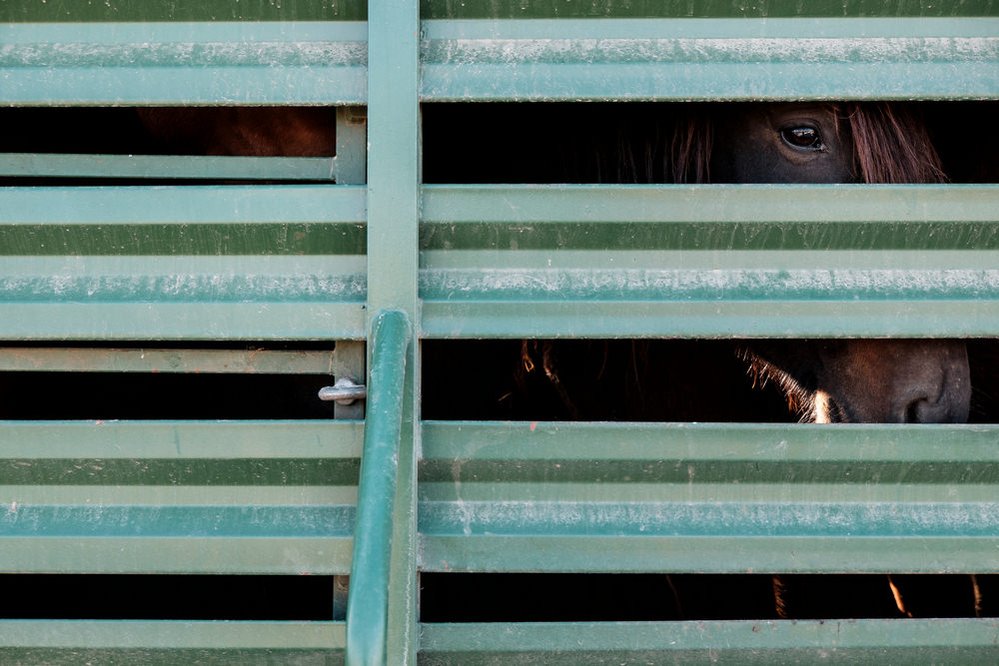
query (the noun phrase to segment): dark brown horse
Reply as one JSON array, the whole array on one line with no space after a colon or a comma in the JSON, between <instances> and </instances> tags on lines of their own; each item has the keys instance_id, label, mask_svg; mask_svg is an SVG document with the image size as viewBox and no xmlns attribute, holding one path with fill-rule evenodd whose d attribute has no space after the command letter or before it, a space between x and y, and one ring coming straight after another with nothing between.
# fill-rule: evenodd
<instances>
[{"instance_id":1,"label":"dark brown horse","mask_svg":"<svg viewBox=\"0 0 999 666\"><path fill-rule=\"evenodd\" d=\"M796 104L689 105L655 123L653 131L636 125L624 128L611 147L581 155L565 155L561 175L548 179L567 182L733 183L934 183L946 179L924 123L912 107L892 103ZM961 422L967 420L971 389L969 367L964 342L945 340L840 340L755 341L739 351L753 372L777 382L804 422ZM237 112L221 110L150 110L140 112L145 125L162 143L182 146L185 152L212 154L295 155L331 154L334 143L330 114L307 109L277 110L260 109ZM556 360L559 343L523 342L521 374L541 374L556 387L562 400L570 406L576 399ZM897 579L891 586L901 613L911 613ZM658 411L660 420L677 420L677 415ZM467 183L493 180L491 176L474 177ZM521 180L507 177L496 182Z\"/></svg>"},{"instance_id":2,"label":"dark brown horse","mask_svg":"<svg viewBox=\"0 0 999 666\"><path fill-rule=\"evenodd\" d=\"M909 107L884 103L855 103L847 104L759 104L751 114L720 106L714 114L701 114L680 125L670 145L668 164L674 182L787 183L932 183L946 180L939 158L922 121ZM971 399L970 371L964 342L945 340L844 340L755 342L742 351L753 372L776 380L804 420L820 423L853 422L934 423L966 421ZM910 597L920 597L918 577L889 577L889 585L900 613L911 616L915 614ZM786 602L786 581L778 577L774 581L776 607L781 617L795 613ZM977 610L982 596L973 577L968 602Z\"/></svg>"},{"instance_id":3,"label":"dark brown horse","mask_svg":"<svg viewBox=\"0 0 999 666\"><path fill-rule=\"evenodd\" d=\"M670 120L657 142L623 131L616 168L603 166L601 178L622 182L725 183L937 183L945 180L940 160L921 119L911 106L883 103L811 104L698 105ZM952 340L838 340L787 340L749 343L739 351L753 374L777 382L801 420L819 423L951 423L967 421L971 397L970 370L965 342ZM523 343L524 371L544 371L566 403L574 397L558 376L556 343ZM908 597L919 597L917 578L895 576L888 581L899 612L910 616L915 614ZM787 600L787 580L776 576L773 587L779 616L795 615ZM968 603L978 610L981 594L973 577Z\"/></svg>"}]
</instances>

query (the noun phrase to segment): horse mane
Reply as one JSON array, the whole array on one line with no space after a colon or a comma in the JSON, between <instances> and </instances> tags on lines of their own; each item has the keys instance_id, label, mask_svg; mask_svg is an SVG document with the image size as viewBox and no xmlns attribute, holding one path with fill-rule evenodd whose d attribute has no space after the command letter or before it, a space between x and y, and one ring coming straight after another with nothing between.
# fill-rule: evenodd
<instances>
[{"instance_id":1,"label":"horse mane","mask_svg":"<svg viewBox=\"0 0 999 666\"><path fill-rule=\"evenodd\" d=\"M924 121L911 105L885 102L854 102L843 105L842 111L848 123L854 149L854 165L863 183L937 183L946 181L940 158L931 140Z\"/></svg>"}]
</instances>

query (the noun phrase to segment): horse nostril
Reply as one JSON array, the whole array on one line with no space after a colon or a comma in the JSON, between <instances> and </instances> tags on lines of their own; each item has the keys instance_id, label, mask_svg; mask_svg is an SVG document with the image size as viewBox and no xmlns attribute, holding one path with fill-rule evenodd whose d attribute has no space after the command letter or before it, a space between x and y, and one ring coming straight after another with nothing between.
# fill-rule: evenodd
<instances>
[{"instance_id":1,"label":"horse nostril","mask_svg":"<svg viewBox=\"0 0 999 666\"><path fill-rule=\"evenodd\" d=\"M919 398L921 399L914 400L907 405L902 422L905 423L923 423L928 401L924 398Z\"/></svg>"}]
</instances>

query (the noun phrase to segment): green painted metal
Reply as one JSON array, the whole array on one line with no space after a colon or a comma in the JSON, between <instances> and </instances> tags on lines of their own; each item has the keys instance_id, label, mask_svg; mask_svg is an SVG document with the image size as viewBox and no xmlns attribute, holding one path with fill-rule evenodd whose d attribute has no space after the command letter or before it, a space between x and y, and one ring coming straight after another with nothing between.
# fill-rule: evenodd
<instances>
[{"instance_id":1,"label":"green painted metal","mask_svg":"<svg viewBox=\"0 0 999 666\"><path fill-rule=\"evenodd\" d=\"M609 623L433 624L423 625L420 664L472 666L490 664L644 664L654 663L705 664L877 663L887 661L920 664L951 664L986 663L994 660L999 624L994 620L939 619L930 620L801 621L797 622L770 621Z\"/></svg>"},{"instance_id":2,"label":"green painted metal","mask_svg":"<svg viewBox=\"0 0 999 666\"><path fill-rule=\"evenodd\" d=\"M141 348L105 349L61 347L0 347L0 371L61 372L124 372L258 374L324 374L339 375L343 369L338 364L335 353L331 351L275 350L271 349L149 349Z\"/></svg>"},{"instance_id":3,"label":"green painted metal","mask_svg":"<svg viewBox=\"0 0 999 666\"><path fill-rule=\"evenodd\" d=\"M866 427L829 429L739 425L426 423L420 422L418 339L432 337L994 336L999 330L996 187L420 187L419 101L451 100L999 99L999 9L992 0L945 3L894 1L615 2L374 1L369 14L361 2L173 2L154 7L128 0L32 2L0 9L0 105L340 104L336 160L7 156L0 170L16 175L337 180L338 186L0 189L0 340L115 341L372 340L370 403L361 463L359 422L2 423L0 436L0 543L5 571L115 573L353 573L348 623L0 622L0 660L54 663L85 661L263 663L522 663L860 661L966 662L992 659L999 629L994 621L417 625L417 571L986 572L998 570L996 427ZM329 353L253 358L231 350L140 351L4 349L0 368L136 371L292 371L329 361ZM336 362L360 374L359 343Z\"/></svg>"},{"instance_id":4,"label":"green painted metal","mask_svg":"<svg viewBox=\"0 0 999 666\"><path fill-rule=\"evenodd\" d=\"M420 244L421 250L578 250L902 250L999 249L999 185L641 185L615 186L601 185L425 186Z\"/></svg>"},{"instance_id":5,"label":"green painted metal","mask_svg":"<svg viewBox=\"0 0 999 666\"><path fill-rule=\"evenodd\" d=\"M364 184L366 178L367 156L367 135L366 110L362 107L338 107L336 113L336 145L334 161L336 182L343 185Z\"/></svg>"},{"instance_id":6,"label":"green painted metal","mask_svg":"<svg viewBox=\"0 0 999 666\"><path fill-rule=\"evenodd\" d=\"M288 186L206 187L51 188L0 188L0 254L6 254L0 279L0 339L19 340L300 339L363 339L365 327L365 194L361 187Z\"/></svg>"},{"instance_id":7,"label":"green painted metal","mask_svg":"<svg viewBox=\"0 0 999 666\"><path fill-rule=\"evenodd\" d=\"M89 0L26 0L0 7L0 23L35 22L69 22L74 23L97 22L159 22L286 21L353 21L366 19L366 3L362 0L243 0L237 3L224 0L172 0L168 3L150 3L143 0L108 0L104 2L93 2Z\"/></svg>"},{"instance_id":8,"label":"green painted metal","mask_svg":"<svg viewBox=\"0 0 999 666\"><path fill-rule=\"evenodd\" d=\"M29 105L318 104L363 104L366 96L365 73L366 55L364 22L179 23L0 23L0 81L0 104Z\"/></svg>"},{"instance_id":9,"label":"green painted metal","mask_svg":"<svg viewBox=\"0 0 999 666\"><path fill-rule=\"evenodd\" d=\"M788 17L835 17L840 16L873 17L993 16L999 13L999 7L991 0L967 0L956 3L929 3L916 0L813 0L805 4L794 0L759 0L735 3L718 0L691 2L687 0L632 0L626 3L615 0L554 0L526 2L518 0L421 0L421 17L427 19L606 18L632 17L636 18L743 17L767 18ZM357 1L351 2L332 0L309 2L290 0L283 2L246 1L239 3L212 1L179 0L166 5L153 5L136 0L111 0L105 4L73 0L57 3L34 0L0 8L0 22L177 21L317 21L362 20L366 19L366 3Z\"/></svg>"},{"instance_id":10,"label":"green painted metal","mask_svg":"<svg viewBox=\"0 0 999 666\"><path fill-rule=\"evenodd\" d=\"M996 99L999 94L999 22L994 18L957 19L694 19L679 21L648 19L605 21L575 20L429 21L424 24L425 39L421 51L423 101L498 100L713 100Z\"/></svg>"},{"instance_id":11,"label":"green painted metal","mask_svg":"<svg viewBox=\"0 0 999 666\"><path fill-rule=\"evenodd\" d=\"M169 187L22 187L0 188L0 234L0 251L9 256L84 255L349 255L365 253L365 195L362 187L289 186Z\"/></svg>"},{"instance_id":12,"label":"green painted metal","mask_svg":"<svg viewBox=\"0 0 999 666\"><path fill-rule=\"evenodd\" d=\"M919 0L811 0L756 0L733 2L725 0L535 0L526 3L522 0L421 0L423 19L625 18L770 18L797 17L852 17L865 18L884 17L993 16L999 14L999 6L992 0L978 0L944 3L932 3Z\"/></svg>"},{"instance_id":13,"label":"green painted metal","mask_svg":"<svg viewBox=\"0 0 999 666\"><path fill-rule=\"evenodd\" d=\"M406 366L412 333L408 317L400 310L381 311L372 322L372 364L370 374L364 445L359 484L360 490L355 535L354 565L351 571L351 594L348 601L347 620L347 662L351 664L373 664L388 663L389 655L387 649L391 599L390 586L392 551L399 546L393 543L393 520L399 476Z\"/></svg>"},{"instance_id":14,"label":"green painted metal","mask_svg":"<svg viewBox=\"0 0 999 666\"><path fill-rule=\"evenodd\" d=\"M368 282L367 303L369 318L382 317L381 312L392 312L412 323L414 341L419 337L420 305L417 285L418 267L418 232L420 208L420 136L419 89L421 72L419 58L420 27L418 2L397 3L386 0L369 1L368 136ZM406 346L399 407L401 423L397 453L398 479L391 501L391 544L386 571L379 572L378 581L385 586L385 607L377 610L384 614L377 625L364 629L352 625L348 616L348 632L358 631L357 642L348 637L348 662L353 663L415 664L416 660L418 596L417 565L416 471L420 439L420 375L418 343ZM377 353L369 344L369 368L378 362ZM369 326L373 338L377 319L372 319ZM377 649L372 641L383 641Z\"/></svg>"},{"instance_id":15,"label":"green painted metal","mask_svg":"<svg viewBox=\"0 0 999 666\"><path fill-rule=\"evenodd\" d=\"M5 508L0 534L5 572L143 573L221 573L346 574L350 568L362 428L359 422L324 423L312 421L222 422L7 422L0 424L0 500Z\"/></svg>"},{"instance_id":16,"label":"green painted metal","mask_svg":"<svg viewBox=\"0 0 999 666\"><path fill-rule=\"evenodd\" d=\"M862 425L841 427L728 424L463 423L429 422L424 425L424 454L420 470L421 568L431 571L634 572L688 572L692 573L906 571L929 573L995 571L999 563L999 508L993 489L999 478L998 429L994 426L920 426Z\"/></svg>"},{"instance_id":17,"label":"green painted metal","mask_svg":"<svg viewBox=\"0 0 999 666\"><path fill-rule=\"evenodd\" d=\"M999 328L999 273L995 272L999 191L995 186L716 185L692 186L525 186L426 186L424 192L420 286L425 336L440 338L513 337L605 337L992 336Z\"/></svg>"},{"instance_id":18,"label":"green painted metal","mask_svg":"<svg viewBox=\"0 0 999 666\"><path fill-rule=\"evenodd\" d=\"M280 158L240 157L139 155L9 154L0 155L0 176L28 176L32 177L160 179L261 180L273 181L292 180L324 181L333 179L336 172L336 158Z\"/></svg>"},{"instance_id":19,"label":"green painted metal","mask_svg":"<svg viewBox=\"0 0 999 666\"><path fill-rule=\"evenodd\" d=\"M98 663L175 664L179 661L202 664L335 664L343 662L345 631L344 623L326 622L256 622L96 621L54 620L48 621L0 620L0 659L6 663L62 664Z\"/></svg>"}]
</instances>

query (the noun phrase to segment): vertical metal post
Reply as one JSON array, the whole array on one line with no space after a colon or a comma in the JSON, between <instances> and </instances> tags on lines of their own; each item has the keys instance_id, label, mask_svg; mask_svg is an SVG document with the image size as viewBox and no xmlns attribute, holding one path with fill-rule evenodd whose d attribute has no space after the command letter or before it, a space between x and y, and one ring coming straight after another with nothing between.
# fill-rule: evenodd
<instances>
[{"instance_id":1,"label":"vertical metal post","mask_svg":"<svg viewBox=\"0 0 999 666\"><path fill-rule=\"evenodd\" d=\"M404 663L405 659L396 652L391 652L387 639L399 600L393 598L392 578L393 560L400 544L395 541L394 519L399 502L396 496L398 488L407 478L401 471L403 440L403 424L406 364L411 335L408 317L401 310L386 310L372 321L372 358L364 441L362 453L350 588L347 610L347 663L353 666Z\"/></svg>"},{"instance_id":2,"label":"vertical metal post","mask_svg":"<svg viewBox=\"0 0 999 666\"><path fill-rule=\"evenodd\" d=\"M416 498L416 462L419 454L418 361L419 302L417 289L420 156L419 147L419 5L418 0L369 0L368 13L368 109L367 230L369 340L373 340L384 312L394 320L403 314L414 327L414 338L404 349L405 359L401 398L396 482L391 503L391 524L380 526L391 531L388 577L383 582L386 593L387 613L384 628L384 651L363 647L358 640L366 604L371 603L353 578L348 608L347 660L352 664L415 664L417 647ZM377 390L373 368L381 362L373 344L369 346L370 390ZM353 577L370 564L355 543ZM366 429L378 418L370 398L367 406ZM360 495L369 492L362 477Z\"/></svg>"},{"instance_id":3,"label":"vertical metal post","mask_svg":"<svg viewBox=\"0 0 999 666\"><path fill-rule=\"evenodd\" d=\"M336 113L336 139L335 178L336 183L341 185L364 184L366 175L366 110L362 107L338 107Z\"/></svg>"}]
</instances>

